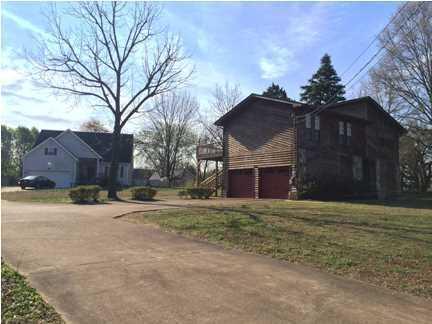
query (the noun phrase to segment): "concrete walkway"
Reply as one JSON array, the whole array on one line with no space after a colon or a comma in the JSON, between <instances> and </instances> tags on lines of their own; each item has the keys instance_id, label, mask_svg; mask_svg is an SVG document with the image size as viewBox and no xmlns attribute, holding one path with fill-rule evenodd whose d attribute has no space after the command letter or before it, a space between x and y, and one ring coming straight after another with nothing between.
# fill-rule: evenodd
<instances>
[{"instance_id":1,"label":"concrete walkway","mask_svg":"<svg viewBox=\"0 0 432 324\"><path fill-rule=\"evenodd\" d=\"M432 303L426 300L396 293L362 283L337 277L304 267L281 262L264 257L226 250L213 245L184 238L177 235L163 232L153 226L134 224L111 218L118 214L139 210L170 208L182 202L143 204L139 205L123 203L83 206L68 204L27 204L2 201L2 256L28 278L33 286L71 323L326 323L430 323L432 316Z\"/></svg>"}]
</instances>

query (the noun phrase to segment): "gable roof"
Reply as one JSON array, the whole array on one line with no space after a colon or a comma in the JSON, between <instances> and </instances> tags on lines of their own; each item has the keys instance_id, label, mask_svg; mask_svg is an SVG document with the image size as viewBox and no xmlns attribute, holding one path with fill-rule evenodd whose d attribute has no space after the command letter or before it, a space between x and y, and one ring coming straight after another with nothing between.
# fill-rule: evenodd
<instances>
[{"instance_id":1,"label":"gable roof","mask_svg":"<svg viewBox=\"0 0 432 324\"><path fill-rule=\"evenodd\" d=\"M322 106L314 107L310 105L296 101L291 100L291 101L272 98L259 95L252 93L215 122L214 124L218 126L222 126L226 121L236 114L246 106L254 101L261 100L271 102L275 102L285 104L294 108L301 108L306 111L303 113L309 112L317 108L321 109L321 112L328 109L332 109L351 104L359 102L365 102L369 103L379 110L390 122L402 132L405 132L405 130L401 124L396 120L387 112L372 98L368 96L343 101L335 103Z\"/></svg>"},{"instance_id":2,"label":"gable roof","mask_svg":"<svg viewBox=\"0 0 432 324\"><path fill-rule=\"evenodd\" d=\"M98 159L102 159L104 158L91 147L85 142L77 135L72 131L69 128L61 133L55 138L59 141L60 141L59 139L64 135L68 134L72 134L72 136L76 137L80 143L81 143L85 146L93 153L97 156Z\"/></svg>"},{"instance_id":3,"label":"gable roof","mask_svg":"<svg viewBox=\"0 0 432 324\"><path fill-rule=\"evenodd\" d=\"M402 132L406 132L405 128L395 119L376 101L371 97L369 96L363 96L365 97L361 97L353 99L343 101L323 106L324 109L331 109L339 107L343 105L346 105L361 102L365 102L370 104L380 111L386 118L388 120L396 127Z\"/></svg>"},{"instance_id":4,"label":"gable roof","mask_svg":"<svg viewBox=\"0 0 432 324\"><path fill-rule=\"evenodd\" d=\"M268 97L252 93L235 106L229 111L217 120L214 124L218 126L222 126L226 120L230 119L233 115L237 114L243 107L252 102L262 100L270 102L286 104L288 105L297 107L305 105L303 103L291 100L285 100Z\"/></svg>"},{"instance_id":5,"label":"gable roof","mask_svg":"<svg viewBox=\"0 0 432 324\"><path fill-rule=\"evenodd\" d=\"M71 156L74 160L78 160L78 158L71 152L67 149L58 141L53 137L48 137L40 143L33 146L31 150L24 154L24 156L26 156L32 152L37 148L37 146L41 145L47 142L51 141L53 142L65 152Z\"/></svg>"},{"instance_id":6,"label":"gable roof","mask_svg":"<svg viewBox=\"0 0 432 324\"><path fill-rule=\"evenodd\" d=\"M112 134L110 133L83 132L77 131L71 131L76 135L96 152L103 158L103 160L108 162L111 160L112 144ZM121 134L120 143L119 162L128 163L132 162L133 154L133 134ZM36 140L34 147L45 141L46 139L50 138L54 138L64 132L60 130L41 130Z\"/></svg>"}]
</instances>

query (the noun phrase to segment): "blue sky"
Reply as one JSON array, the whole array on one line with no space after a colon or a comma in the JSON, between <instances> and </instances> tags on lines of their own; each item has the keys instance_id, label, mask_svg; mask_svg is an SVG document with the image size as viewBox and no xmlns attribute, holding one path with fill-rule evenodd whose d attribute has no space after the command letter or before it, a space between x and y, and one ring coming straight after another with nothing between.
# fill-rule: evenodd
<instances>
[{"instance_id":1,"label":"blue sky","mask_svg":"<svg viewBox=\"0 0 432 324\"><path fill-rule=\"evenodd\" d=\"M196 71L188 90L198 98L203 113L206 113L207 104L216 83L223 84L227 81L232 84L238 84L245 96L252 92L260 93L274 81L286 89L288 96L298 100L301 85L305 84L318 67L320 59L324 53L329 53L340 76L357 56L382 29L397 10L400 2L349 3L345 2L184 2L164 2L162 19L169 29L182 37L185 49L190 55ZM2 85L2 99L1 104L2 122L12 126L22 125L54 129L77 129L82 122L92 116L109 124L109 119L104 111L91 109L86 103L79 103L72 99L58 98L48 91L33 84L27 74L30 70L29 64L19 55L24 51L33 52L35 48L34 35L44 35L47 26L43 13L47 5L41 2L2 2L1 7L1 18L2 54L0 78ZM376 47L372 47L354 67L341 77L346 82L372 56ZM126 130L133 131L139 128L142 123L136 119ZM354 97L357 91L354 87L347 96Z\"/></svg>"}]
</instances>

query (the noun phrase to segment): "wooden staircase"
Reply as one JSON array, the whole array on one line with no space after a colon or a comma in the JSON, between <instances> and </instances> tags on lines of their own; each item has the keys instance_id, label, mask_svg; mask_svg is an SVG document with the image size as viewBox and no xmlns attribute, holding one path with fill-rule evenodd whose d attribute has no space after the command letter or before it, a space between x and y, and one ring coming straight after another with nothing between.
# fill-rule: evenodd
<instances>
[{"instance_id":1,"label":"wooden staircase","mask_svg":"<svg viewBox=\"0 0 432 324\"><path fill-rule=\"evenodd\" d=\"M217 173L218 174L214 173L212 174L208 177L202 181L200 182L199 186L213 189L217 197L217 190L220 188L222 188L223 176L223 170L222 170Z\"/></svg>"}]
</instances>

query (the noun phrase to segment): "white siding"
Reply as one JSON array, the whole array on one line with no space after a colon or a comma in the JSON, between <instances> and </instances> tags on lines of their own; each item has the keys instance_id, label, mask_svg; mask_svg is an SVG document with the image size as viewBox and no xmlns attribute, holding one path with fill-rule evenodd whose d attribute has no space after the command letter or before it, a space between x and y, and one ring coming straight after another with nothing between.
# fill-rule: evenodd
<instances>
[{"instance_id":1,"label":"white siding","mask_svg":"<svg viewBox=\"0 0 432 324\"><path fill-rule=\"evenodd\" d=\"M32 175L42 175L46 176L57 183L58 187L70 186L75 183L76 175L76 161L74 158L52 139L49 139L41 144L23 157L23 176ZM45 155L45 148L53 148L57 147L57 155Z\"/></svg>"},{"instance_id":2,"label":"white siding","mask_svg":"<svg viewBox=\"0 0 432 324\"><path fill-rule=\"evenodd\" d=\"M98 155L85 143L73 133L68 131L66 131L55 138L59 142L67 149L76 156L82 158L98 158Z\"/></svg>"}]
</instances>

